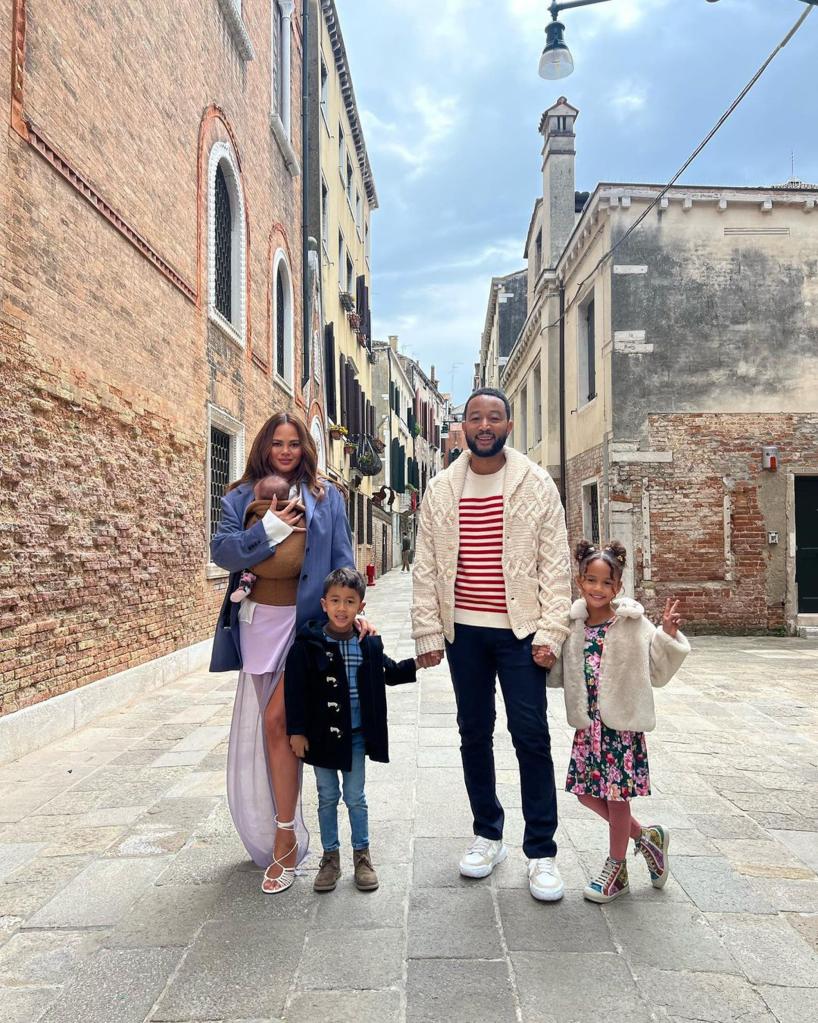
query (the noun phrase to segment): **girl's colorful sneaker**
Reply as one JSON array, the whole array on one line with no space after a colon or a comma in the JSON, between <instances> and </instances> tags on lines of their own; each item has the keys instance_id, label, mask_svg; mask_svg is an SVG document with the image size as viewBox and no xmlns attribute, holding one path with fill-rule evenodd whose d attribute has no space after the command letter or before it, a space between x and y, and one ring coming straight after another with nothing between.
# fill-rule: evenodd
<instances>
[{"instance_id":1,"label":"girl's colorful sneaker","mask_svg":"<svg viewBox=\"0 0 818 1023\"><path fill-rule=\"evenodd\" d=\"M641 828L641 835L635 842L635 852L643 856L648 866L652 885L658 889L663 888L669 877L669 864L668 853L670 837L669 831L658 825L653 825Z\"/></svg>"},{"instance_id":2,"label":"girl's colorful sneaker","mask_svg":"<svg viewBox=\"0 0 818 1023\"><path fill-rule=\"evenodd\" d=\"M609 856L606 861L598 877L585 886L583 893L586 899L593 902L603 904L608 903L629 891L627 867L625 860L617 861Z\"/></svg>"}]
</instances>

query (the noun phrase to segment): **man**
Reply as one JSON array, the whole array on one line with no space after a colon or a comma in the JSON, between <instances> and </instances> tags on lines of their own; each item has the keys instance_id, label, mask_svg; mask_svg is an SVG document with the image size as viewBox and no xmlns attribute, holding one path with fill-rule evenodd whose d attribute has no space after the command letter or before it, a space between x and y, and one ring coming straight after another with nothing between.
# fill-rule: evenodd
<instances>
[{"instance_id":1,"label":"man","mask_svg":"<svg viewBox=\"0 0 818 1023\"><path fill-rule=\"evenodd\" d=\"M463 428L469 451L431 481L420 510L414 565L412 622L419 667L439 665L445 648L457 703L464 777L474 819L474 840L458 865L463 876L486 877L508 854L503 842L504 813L496 793L493 747L496 677L502 690L509 728L519 764L525 832L522 850L529 860L530 893L541 901L557 901L564 891L556 863L557 802L544 697L546 678L567 635L571 600L570 565L564 514L556 488L548 473L505 444L512 428L508 399L493 387L474 390L465 406Z\"/></svg>"},{"instance_id":2,"label":"man","mask_svg":"<svg viewBox=\"0 0 818 1023\"><path fill-rule=\"evenodd\" d=\"M402 546L401 550L402 558L402 566L401 571L410 571L410 556L411 544L408 534L404 534L402 540Z\"/></svg>"}]
</instances>

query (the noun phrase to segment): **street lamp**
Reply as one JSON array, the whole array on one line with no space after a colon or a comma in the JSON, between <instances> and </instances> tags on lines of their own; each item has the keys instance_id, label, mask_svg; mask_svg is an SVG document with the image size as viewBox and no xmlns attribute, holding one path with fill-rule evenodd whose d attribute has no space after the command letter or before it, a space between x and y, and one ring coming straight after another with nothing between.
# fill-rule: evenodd
<instances>
[{"instance_id":1,"label":"street lamp","mask_svg":"<svg viewBox=\"0 0 818 1023\"><path fill-rule=\"evenodd\" d=\"M563 78L571 74L574 68L573 59L564 39L564 26L558 19L558 15L563 10L605 2L610 0L568 0L568 2L559 2L553 1L548 9L553 21L546 27L546 45L539 61L539 76L551 81ZM818 0L800 0L810 6L818 6ZM714 3L719 0L707 0L707 2Z\"/></svg>"},{"instance_id":2,"label":"street lamp","mask_svg":"<svg viewBox=\"0 0 818 1023\"><path fill-rule=\"evenodd\" d=\"M552 21L546 28L546 45L541 56L539 64L539 76L548 80L556 80L566 77L572 73L574 66L572 56L564 40L564 26L558 19L558 15L562 10L610 1L608 0L569 0L569 2L558 3L554 0L549 7L549 12L552 17Z\"/></svg>"}]
</instances>

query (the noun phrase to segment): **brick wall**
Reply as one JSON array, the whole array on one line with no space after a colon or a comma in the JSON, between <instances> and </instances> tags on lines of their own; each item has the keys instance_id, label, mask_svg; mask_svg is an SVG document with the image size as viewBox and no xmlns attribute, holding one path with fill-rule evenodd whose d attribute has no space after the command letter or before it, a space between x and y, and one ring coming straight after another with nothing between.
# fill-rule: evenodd
<instances>
[{"instance_id":1,"label":"brick wall","mask_svg":"<svg viewBox=\"0 0 818 1023\"><path fill-rule=\"evenodd\" d=\"M586 536L583 521L583 501L582 484L585 480L597 478L601 503L603 496L602 463L602 446L598 445L566 461L566 501L567 511L566 520L570 547L572 551L577 541ZM600 526L602 533L601 539L607 539L603 524L602 509L600 509Z\"/></svg>"},{"instance_id":2,"label":"brick wall","mask_svg":"<svg viewBox=\"0 0 818 1023\"><path fill-rule=\"evenodd\" d=\"M634 510L634 551L636 595L653 615L658 614L667 596L677 597L692 631L724 630L737 632L775 630L785 627L786 547L786 504L787 468L818 472L818 414L727 414L706 413L648 416L649 449L672 452L673 462L612 462L609 480L611 500L631 502ZM770 473L761 470L761 446L776 442L780 453L780 472ZM646 549L646 524L643 514L643 494L648 494L649 553ZM767 530L778 531L782 542L777 546L767 545Z\"/></svg>"},{"instance_id":3,"label":"brick wall","mask_svg":"<svg viewBox=\"0 0 818 1023\"><path fill-rule=\"evenodd\" d=\"M0 713L6 713L211 636L225 581L206 579L205 471L208 401L244 424L248 446L261 423L278 407L299 407L301 400L278 387L271 372L272 259L279 247L288 253L293 282L296 378L300 379L300 178L291 178L270 128L269 0L244 0L243 12L257 58L247 64L240 59L216 0L161 0L141 7L118 0L90 7L73 0L32 0L16 6L24 21L3 20L0 42L23 53L10 104L7 78L0 87L15 128L0 140L0 258L5 270L0 322L0 406L4 432L0 505ZM239 161L247 228L247 344L244 350L207 322L206 169L211 145L230 140ZM300 49L296 12L292 51L293 145L300 152ZM51 147L36 151L28 120Z\"/></svg>"}]
</instances>

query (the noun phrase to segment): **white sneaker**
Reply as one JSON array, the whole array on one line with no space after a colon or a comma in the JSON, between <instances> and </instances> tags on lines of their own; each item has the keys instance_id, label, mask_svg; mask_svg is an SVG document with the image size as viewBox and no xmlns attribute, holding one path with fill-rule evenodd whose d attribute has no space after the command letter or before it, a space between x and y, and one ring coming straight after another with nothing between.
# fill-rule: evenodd
<instances>
[{"instance_id":1,"label":"white sneaker","mask_svg":"<svg viewBox=\"0 0 818 1023\"><path fill-rule=\"evenodd\" d=\"M555 857L545 857L536 859L530 859L528 869L530 894L539 901L558 901L564 896L564 886L556 864Z\"/></svg>"},{"instance_id":2,"label":"white sneaker","mask_svg":"<svg viewBox=\"0 0 818 1023\"><path fill-rule=\"evenodd\" d=\"M460 875L473 878L484 878L491 874L495 866L507 858L508 851L501 840L492 840L477 836L462 858L459 864Z\"/></svg>"}]
</instances>

